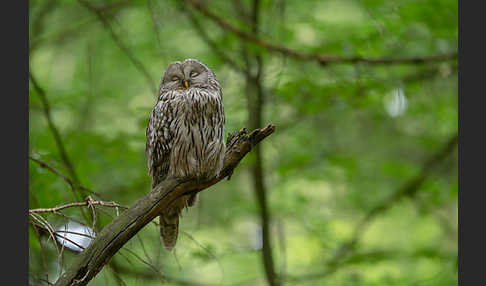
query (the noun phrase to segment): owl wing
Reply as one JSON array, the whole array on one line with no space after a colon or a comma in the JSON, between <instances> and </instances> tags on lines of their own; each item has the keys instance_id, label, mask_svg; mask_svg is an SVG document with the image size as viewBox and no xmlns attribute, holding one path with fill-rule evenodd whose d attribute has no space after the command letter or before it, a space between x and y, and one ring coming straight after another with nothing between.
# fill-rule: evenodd
<instances>
[{"instance_id":1,"label":"owl wing","mask_svg":"<svg viewBox=\"0 0 486 286\"><path fill-rule=\"evenodd\" d=\"M170 113L170 104L166 101L161 100L156 104L149 117L148 125L146 129L146 147L145 152L147 160L148 169L148 173L152 178L152 188L166 178L169 168L169 157L172 146L172 133L170 129L171 118Z\"/></svg>"}]
</instances>

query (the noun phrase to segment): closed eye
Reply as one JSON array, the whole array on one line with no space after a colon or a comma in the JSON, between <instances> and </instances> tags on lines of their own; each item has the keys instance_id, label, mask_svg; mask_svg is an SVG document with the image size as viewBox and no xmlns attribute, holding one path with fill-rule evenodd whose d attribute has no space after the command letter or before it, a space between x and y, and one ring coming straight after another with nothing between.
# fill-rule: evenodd
<instances>
[{"instance_id":1,"label":"closed eye","mask_svg":"<svg viewBox=\"0 0 486 286\"><path fill-rule=\"evenodd\" d=\"M198 75L199 73L195 71L193 71L190 73L190 77L194 77Z\"/></svg>"},{"instance_id":2,"label":"closed eye","mask_svg":"<svg viewBox=\"0 0 486 286\"><path fill-rule=\"evenodd\" d=\"M180 77L174 76L170 79L173 81L177 81L180 79L178 78Z\"/></svg>"}]
</instances>

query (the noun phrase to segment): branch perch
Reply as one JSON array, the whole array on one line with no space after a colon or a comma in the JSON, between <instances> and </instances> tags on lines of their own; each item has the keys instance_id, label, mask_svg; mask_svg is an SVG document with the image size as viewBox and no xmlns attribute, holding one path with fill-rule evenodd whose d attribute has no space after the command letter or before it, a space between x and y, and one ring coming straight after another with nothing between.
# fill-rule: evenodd
<instances>
[{"instance_id":1,"label":"branch perch","mask_svg":"<svg viewBox=\"0 0 486 286\"><path fill-rule=\"evenodd\" d=\"M69 269L56 281L55 286L80 285L85 285L100 272L103 267L119 249L142 229L146 225L159 215L161 211L179 197L192 193L197 193L217 183L231 174L243 157L257 144L274 132L275 126L270 124L264 128L254 130L250 133L244 128L237 132L228 136L223 169L218 177L202 182L193 178L181 179L168 179L160 183L149 193L139 200L135 204L105 227L84 251L80 253Z\"/></svg>"}]
</instances>

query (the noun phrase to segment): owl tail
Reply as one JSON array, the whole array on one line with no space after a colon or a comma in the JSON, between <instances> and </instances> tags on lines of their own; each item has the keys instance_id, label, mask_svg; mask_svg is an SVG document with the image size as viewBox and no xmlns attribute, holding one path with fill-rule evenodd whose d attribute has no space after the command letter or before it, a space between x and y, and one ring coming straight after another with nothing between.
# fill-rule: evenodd
<instances>
[{"instance_id":1,"label":"owl tail","mask_svg":"<svg viewBox=\"0 0 486 286\"><path fill-rule=\"evenodd\" d=\"M176 200L172 206L168 209L160 214L159 218L160 234L164 244L165 248L169 251L173 249L176 244L178 236L179 220L182 209L192 206L197 202L197 194L190 195L184 196Z\"/></svg>"},{"instance_id":2,"label":"owl tail","mask_svg":"<svg viewBox=\"0 0 486 286\"><path fill-rule=\"evenodd\" d=\"M171 214L166 213L159 216L160 230L160 234L164 245L167 250L170 251L173 249L176 244L178 235L179 219L178 213L175 212Z\"/></svg>"}]
</instances>

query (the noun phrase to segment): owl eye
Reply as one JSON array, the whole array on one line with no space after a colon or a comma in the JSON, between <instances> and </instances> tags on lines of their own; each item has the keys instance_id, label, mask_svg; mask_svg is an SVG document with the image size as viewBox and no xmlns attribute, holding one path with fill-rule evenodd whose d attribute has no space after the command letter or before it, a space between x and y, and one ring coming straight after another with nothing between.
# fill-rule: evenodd
<instances>
[{"instance_id":1,"label":"owl eye","mask_svg":"<svg viewBox=\"0 0 486 286\"><path fill-rule=\"evenodd\" d=\"M193 71L190 73L190 77L194 77L198 75L199 73L195 71Z\"/></svg>"},{"instance_id":2,"label":"owl eye","mask_svg":"<svg viewBox=\"0 0 486 286\"><path fill-rule=\"evenodd\" d=\"M178 78L180 77L174 76L170 79L173 81L177 81L180 79Z\"/></svg>"}]
</instances>

